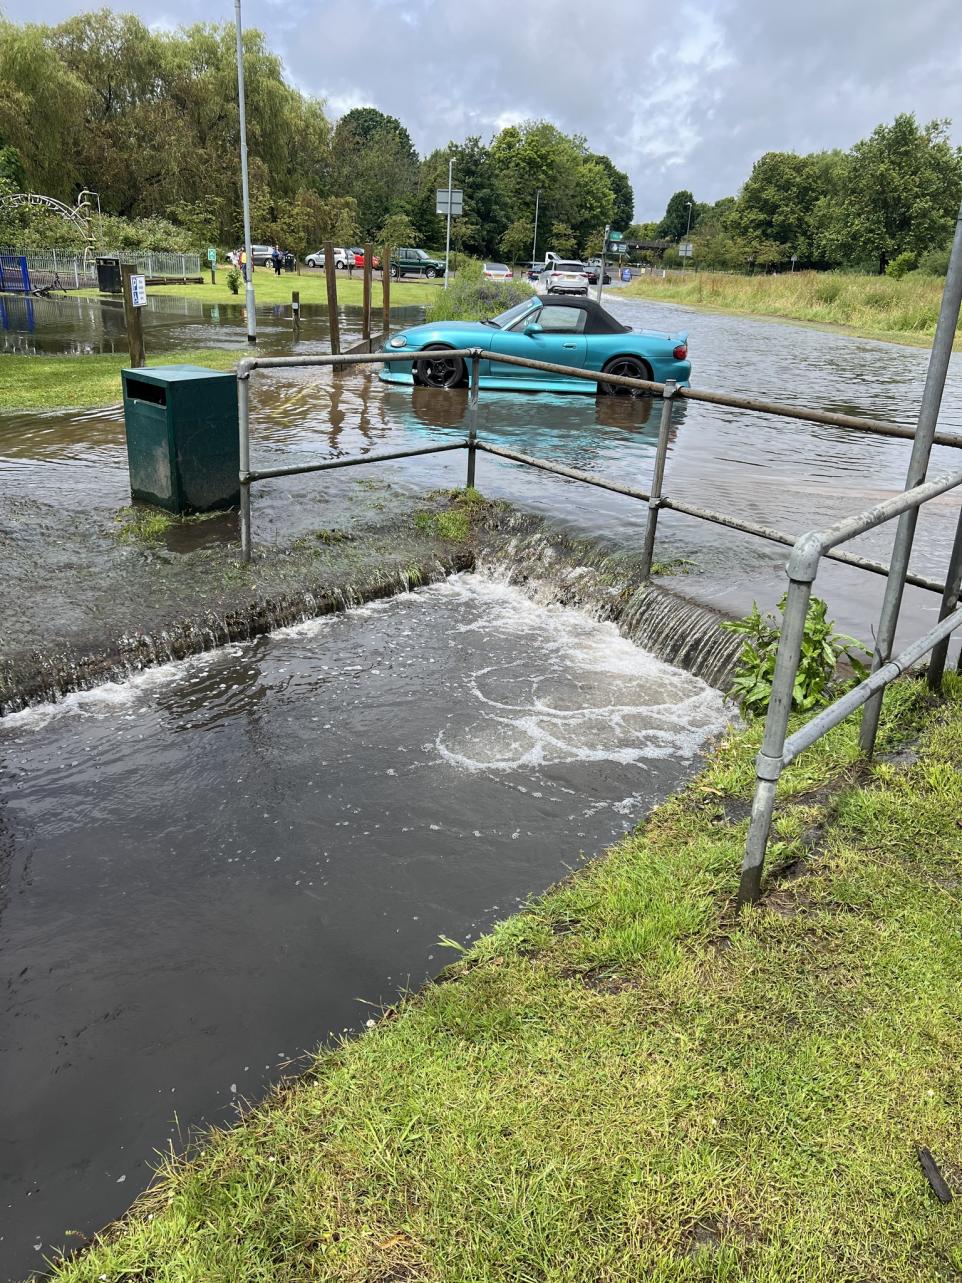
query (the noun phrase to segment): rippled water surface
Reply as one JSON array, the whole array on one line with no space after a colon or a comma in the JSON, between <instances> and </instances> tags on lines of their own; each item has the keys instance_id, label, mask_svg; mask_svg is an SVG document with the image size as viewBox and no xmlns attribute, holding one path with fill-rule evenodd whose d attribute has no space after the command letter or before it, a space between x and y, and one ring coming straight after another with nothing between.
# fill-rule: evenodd
<instances>
[{"instance_id":1,"label":"rippled water surface","mask_svg":"<svg viewBox=\"0 0 962 1283\"><path fill-rule=\"evenodd\" d=\"M903 488L909 443L689 402L676 407L666 483L667 493L797 534L863 508ZM620 298L612 291L606 302L617 315L634 326L689 331L695 385L913 424L918 411L928 352L754 319L701 314L679 307ZM370 367L344 375L308 370L255 374L252 387L253 465L352 455L462 434L466 426L466 395L384 386ZM584 469L644 486L650 479L659 403L576 395L483 393L479 423L483 436ZM32 496L66 510L117 509L128 497L120 410L100 413L0 416L0 498ZM688 558L685 593L735 613L749 608L753 598L772 605L784 589L784 549L666 512L660 520L659 559ZM615 538L621 546L639 546L646 513L642 504L484 457L477 473L481 490L520 502L574 531ZM330 501L331 525L337 520L339 498L361 481L355 472L261 483L254 491L254 540L269 541L297 533L307 521L301 497L320 488ZM880 604L882 580L840 567L825 566L818 583L842 628L868 638ZM959 501L951 495L931 503L920 518L913 569L940 578L951 543ZM411 490L463 482L464 456L450 454L381 466L378 473ZM954 355L940 419L943 429L962 430L960 358ZM936 606L929 594L908 590L902 636L923 632ZM894 527L890 526L861 539L852 549L887 561ZM176 317L164 321L183 339L204 343L209 318L192 322ZM957 464L956 451L935 447L929 474L948 472ZM287 322L276 318L275 350L292 351ZM307 340L323 350L323 320L315 317L319 335ZM262 332L271 335L271 309L264 309ZM225 333L240 332L239 312Z\"/></svg>"},{"instance_id":2,"label":"rippled water surface","mask_svg":"<svg viewBox=\"0 0 962 1283\"><path fill-rule=\"evenodd\" d=\"M255 1097L285 1064L324 1036L364 1022L373 1003L423 981L451 958L435 945L441 933L468 939L626 828L676 785L705 739L727 722L720 694L575 612L539 606L510 587L468 574L391 601L297 628L4 719L0 726L0 831L4 1054L0 1076L3 1232L0 1261L22 1273L60 1241L65 1228L91 1230L124 1208L148 1177L151 1154L193 1123L230 1120L241 1097Z\"/></svg>"}]
</instances>

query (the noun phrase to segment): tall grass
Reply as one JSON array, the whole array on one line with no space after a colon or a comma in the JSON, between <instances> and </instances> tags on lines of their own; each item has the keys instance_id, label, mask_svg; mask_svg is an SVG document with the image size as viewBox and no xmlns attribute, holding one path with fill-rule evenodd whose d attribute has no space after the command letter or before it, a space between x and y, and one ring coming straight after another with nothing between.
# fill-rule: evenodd
<instances>
[{"instance_id":1,"label":"tall grass","mask_svg":"<svg viewBox=\"0 0 962 1283\"><path fill-rule=\"evenodd\" d=\"M693 273L665 277L640 277L625 292L695 306L848 327L862 334L919 343L934 336L944 283L942 278L913 273L900 280L884 277L807 272L748 277L718 273Z\"/></svg>"}]
</instances>

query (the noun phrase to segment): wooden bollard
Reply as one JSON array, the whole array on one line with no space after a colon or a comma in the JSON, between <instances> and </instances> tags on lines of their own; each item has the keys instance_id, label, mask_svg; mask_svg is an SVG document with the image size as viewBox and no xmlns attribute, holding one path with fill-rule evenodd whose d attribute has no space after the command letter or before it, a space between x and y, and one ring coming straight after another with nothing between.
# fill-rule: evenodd
<instances>
[{"instance_id":1,"label":"wooden bollard","mask_svg":"<svg viewBox=\"0 0 962 1283\"><path fill-rule=\"evenodd\" d=\"M370 350L371 330L371 307L373 256L373 246L366 243L363 247L364 263L363 280L362 339L367 342Z\"/></svg>"},{"instance_id":2,"label":"wooden bollard","mask_svg":"<svg viewBox=\"0 0 962 1283\"><path fill-rule=\"evenodd\" d=\"M340 344L337 305L337 292L336 273L333 243L325 243L324 249L330 336L330 349L332 355L340 355Z\"/></svg>"},{"instance_id":3,"label":"wooden bollard","mask_svg":"<svg viewBox=\"0 0 962 1283\"><path fill-rule=\"evenodd\" d=\"M390 287L391 273L390 269L391 255L391 249L390 245L385 245L382 250L382 333L385 339L390 331Z\"/></svg>"},{"instance_id":4,"label":"wooden bollard","mask_svg":"<svg viewBox=\"0 0 962 1283\"><path fill-rule=\"evenodd\" d=\"M299 327L300 319L300 298L299 291L292 291L292 320L295 329Z\"/></svg>"}]
</instances>

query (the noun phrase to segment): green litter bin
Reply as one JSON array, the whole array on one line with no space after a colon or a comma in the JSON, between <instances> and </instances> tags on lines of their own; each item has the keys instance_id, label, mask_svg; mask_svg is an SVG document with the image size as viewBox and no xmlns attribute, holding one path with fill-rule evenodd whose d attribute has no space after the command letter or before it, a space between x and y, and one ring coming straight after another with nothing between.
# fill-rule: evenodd
<instances>
[{"instance_id":1,"label":"green litter bin","mask_svg":"<svg viewBox=\"0 0 962 1283\"><path fill-rule=\"evenodd\" d=\"M237 385L235 374L186 364L122 370L125 425L131 493L134 498L182 515L240 506Z\"/></svg>"}]
</instances>

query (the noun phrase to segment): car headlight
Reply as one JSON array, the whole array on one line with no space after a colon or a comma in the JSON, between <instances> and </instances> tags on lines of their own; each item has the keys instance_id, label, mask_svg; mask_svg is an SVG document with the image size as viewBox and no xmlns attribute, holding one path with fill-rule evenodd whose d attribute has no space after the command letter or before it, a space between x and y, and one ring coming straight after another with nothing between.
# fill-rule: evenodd
<instances>
[{"instance_id":1,"label":"car headlight","mask_svg":"<svg viewBox=\"0 0 962 1283\"><path fill-rule=\"evenodd\" d=\"M407 345L407 341L403 334L390 338L388 345L392 348L401 348Z\"/></svg>"}]
</instances>

